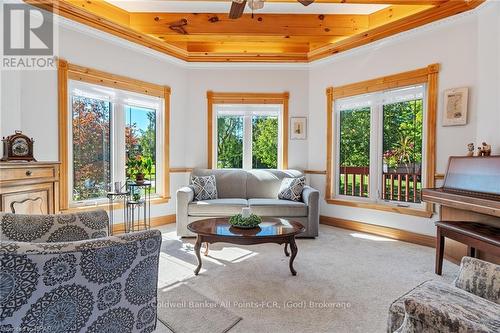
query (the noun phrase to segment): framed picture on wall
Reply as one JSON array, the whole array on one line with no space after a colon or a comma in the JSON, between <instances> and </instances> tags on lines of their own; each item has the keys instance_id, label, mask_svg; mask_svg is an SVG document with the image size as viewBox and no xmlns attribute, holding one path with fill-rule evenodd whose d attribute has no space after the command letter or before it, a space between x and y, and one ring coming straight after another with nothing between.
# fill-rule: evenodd
<instances>
[{"instance_id":1,"label":"framed picture on wall","mask_svg":"<svg viewBox=\"0 0 500 333\"><path fill-rule=\"evenodd\" d=\"M290 120L291 124L290 129L290 139L293 140L305 140L307 137L307 118L305 117L291 117Z\"/></svg>"},{"instance_id":2,"label":"framed picture on wall","mask_svg":"<svg viewBox=\"0 0 500 333\"><path fill-rule=\"evenodd\" d=\"M466 125L467 121L468 94L468 87L460 88L450 89L445 91L444 101L443 126L449 126Z\"/></svg>"}]
</instances>

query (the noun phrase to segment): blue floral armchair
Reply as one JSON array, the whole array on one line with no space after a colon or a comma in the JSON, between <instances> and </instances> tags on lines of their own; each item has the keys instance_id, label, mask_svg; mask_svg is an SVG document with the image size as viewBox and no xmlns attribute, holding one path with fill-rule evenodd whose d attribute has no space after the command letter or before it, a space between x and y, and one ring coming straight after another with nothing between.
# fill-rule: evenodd
<instances>
[{"instance_id":1,"label":"blue floral armchair","mask_svg":"<svg viewBox=\"0 0 500 333\"><path fill-rule=\"evenodd\" d=\"M155 229L116 236L108 236L108 217L104 210L72 214L56 215L28 215L0 214L0 332L136 332L153 332L156 326L156 312L158 264L161 241L161 233Z\"/></svg>"}]
</instances>

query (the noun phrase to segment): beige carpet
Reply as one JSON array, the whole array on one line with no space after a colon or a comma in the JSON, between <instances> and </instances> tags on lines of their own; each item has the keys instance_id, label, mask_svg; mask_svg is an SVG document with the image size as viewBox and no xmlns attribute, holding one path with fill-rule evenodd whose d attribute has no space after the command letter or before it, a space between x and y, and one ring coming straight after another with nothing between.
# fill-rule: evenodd
<instances>
[{"instance_id":1,"label":"beige carpet","mask_svg":"<svg viewBox=\"0 0 500 333\"><path fill-rule=\"evenodd\" d=\"M438 278L433 272L434 262L434 249L322 225L319 238L298 240L299 253L295 261L296 277L291 275L288 266L288 258L284 256L282 246L271 244L251 246L239 246L221 243L212 245L208 257L203 257L203 267L198 277L191 273L196 266L196 258L193 252L193 240L180 240L176 237L174 224L160 228L163 234L163 244L160 262L159 288L166 289L175 287L180 282L186 283L193 289L228 308L231 312L243 318L229 333L270 332L385 332L388 307L394 299L422 281ZM445 261L442 278L451 281L458 270L457 266ZM159 323L158 332L170 332Z\"/></svg>"},{"instance_id":2,"label":"beige carpet","mask_svg":"<svg viewBox=\"0 0 500 333\"><path fill-rule=\"evenodd\" d=\"M173 332L178 333L188 332L197 333L204 333L208 332L219 333L226 333L239 322L242 318L235 315L225 307L197 292L186 284L180 284L174 288L168 288L168 291L164 291L160 288L158 294L158 300L157 304L158 312L158 320Z\"/></svg>"}]
</instances>

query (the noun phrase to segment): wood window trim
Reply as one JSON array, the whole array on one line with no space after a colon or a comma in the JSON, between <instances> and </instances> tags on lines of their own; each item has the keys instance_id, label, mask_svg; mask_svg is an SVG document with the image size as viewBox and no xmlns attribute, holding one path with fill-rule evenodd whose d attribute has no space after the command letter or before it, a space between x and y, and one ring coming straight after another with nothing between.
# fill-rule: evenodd
<instances>
[{"instance_id":1,"label":"wood window trim","mask_svg":"<svg viewBox=\"0 0 500 333\"><path fill-rule=\"evenodd\" d=\"M438 77L440 65L436 63L411 71L400 73L336 87L330 87L326 89L327 105L326 113L327 129L326 142L327 140L327 155L326 182L325 199L328 204L340 205L361 208L371 209L428 218L432 216L434 208L432 204L425 203L424 209L418 209L363 202L353 200L339 199L333 197L333 190L332 185L334 172L333 171L334 164L333 160L334 134L333 123L335 114L333 106L336 99L403 87L416 84L427 84L427 107L426 130L427 130L425 152L426 187L434 187L435 183L436 167L436 128L438 93Z\"/></svg>"},{"instance_id":2,"label":"wood window trim","mask_svg":"<svg viewBox=\"0 0 500 333\"><path fill-rule=\"evenodd\" d=\"M61 210L66 210L70 209L69 204L68 181L68 167L69 169L68 142L68 82L71 80L100 85L112 88L124 90L165 99L164 104L163 130L164 134L163 141L162 168L164 171L164 175L162 187L162 196L152 201L153 204L164 203L168 202L170 198L170 159L169 155L170 139L170 99L171 91L170 87L150 83L81 66L69 63L63 59L58 59L58 128L59 146L60 178L59 205ZM97 205L100 207L105 205Z\"/></svg>"},{"instance_id":3,"label":"wood window trim","mask_svg":"<svg viewBox=\"0 0 500 333\"><path fill-rule=\"evenodd\" d=\"M213 136L214 132L213 123L213 104L283 104L282 121L282 160L280 168L283 169L288 169L288 159L289 113L289 92L277 93L230 93L207 91L207 167L210 169L214 168L215 163L213 153Z\"/></svg>"}]
</instances>

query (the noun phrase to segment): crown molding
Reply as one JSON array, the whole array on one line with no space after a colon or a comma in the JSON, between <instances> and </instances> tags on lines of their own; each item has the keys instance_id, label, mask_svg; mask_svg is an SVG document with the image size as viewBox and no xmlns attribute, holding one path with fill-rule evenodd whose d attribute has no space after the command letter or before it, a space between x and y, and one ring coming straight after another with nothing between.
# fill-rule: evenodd
<instances>
[{"instance_id":1,"label":"crown molding","mask_svg":"<svg viewBox=\"0 0 500 333\"><path fill-rule=\"evenodd\" d=\"M403 40L407 40L415 36L432 31L439 27L456 25L463 20L476 15L480 12L485 11L494 6L493 1L490 0L472 10L436 21L420 27L388 37L382 39L341 53L307 63L260 63L252 62L230 63L198 62L188 62L157 51L88 26L71 20L61 16L55 22L61 27L123 47L130 50L151 56L161 61L187 69L198 70L214 69L215 70L242 70L246 69L253 70L257 69L268 70L307 70L340 61L345 58L358 54L365 53L384 46L391 45Z\"/></svg>"},{"instance_id":2,"label":"crown molding","mask_svg":"<svg viewBox=\"0 0 500 333\"><path fill-rule=\"evenodd\" d=\"M461 23L464 20L473 16L477 16L481 12L493 7L493 1L489 0L472 10L436 21L401 33L384 38L374 42L345 51L335 55L313 61L308 64L310 68L321 67L321 66L337 62L351 56L368 52L386 46L393 45L399 42L408 40L416 36L430 32L440 27L446 27Z\"/></svg>"}]
</instances>

